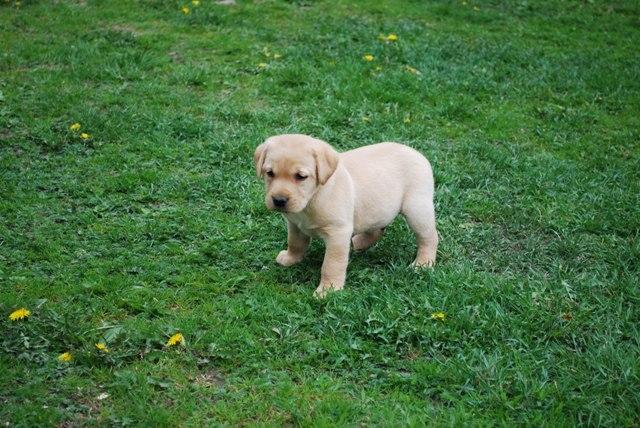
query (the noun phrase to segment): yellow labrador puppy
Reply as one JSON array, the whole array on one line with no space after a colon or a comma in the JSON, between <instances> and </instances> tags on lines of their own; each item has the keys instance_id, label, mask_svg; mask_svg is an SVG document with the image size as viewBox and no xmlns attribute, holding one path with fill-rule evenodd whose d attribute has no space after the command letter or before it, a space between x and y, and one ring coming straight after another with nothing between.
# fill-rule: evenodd
<instances>
[{"instance_id":1,"label":"yellow labrador puppy","mask_svg":"<svg viewBox=\"0 0 640 428\"><path fill-rule=\"evenodd\" d=\"M417 257L412 265L416 267L431 266L435 263L438 242L433 201L434 183L431 166L427 159L416 150L400 144L387 142L363 147L339 154L326 142L301 134L271 136L255 150L254 158L257 176L264 177L266 185L266 204L269 209L281 212L288 222L288 247L277 255L276 261L283 266L289 266L301 261L312 237L322 239L326 245L320 283L314 294L322 298L328 291L343 289L351 242L355 250L363 250L374 244L381 236L384 228L401 212L417 237L418 247Z\"/></svg>"}]
</instances>

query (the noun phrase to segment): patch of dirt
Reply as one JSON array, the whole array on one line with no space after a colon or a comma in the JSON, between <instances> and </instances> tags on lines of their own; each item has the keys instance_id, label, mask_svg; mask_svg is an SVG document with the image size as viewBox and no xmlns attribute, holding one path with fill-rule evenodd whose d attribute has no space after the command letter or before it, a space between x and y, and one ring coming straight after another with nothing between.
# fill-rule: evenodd
<instances>
[{"instance_id":1,"label":"patch of dirt","mask_svg":"<svg viewBox=\"0 0 640 428\"><path fill-rule=\"evenodd\" d=\"M141 35L145 32L129 24L116 24L110 27L114 31L125 33L129 33L135 37L137 37Z\"/></svg>"},{"instance_id":2,"label":"patch of dirt","mask_svg":"<svg viewBox=\"0 0 640 428\"><path fill-rule=\"evenodd\" d=\"M0 141L7 141L11 138L13 137L13 133L8 129L0 129Z\"/></svg>"},{"instance_id":3,"label":"patch of dirt","mask_svg":"<svg viewBox=\"0 0 640 428\"><path fill-rule=\"evenodd\" d=\"M179 63L183 62L183 58L181 54L179 52L175 51L172 51L168 53L168 55L171 59L174 62Z\"/></svg>"},{"instance_id":4,"label":"patch of dirt","mask_svg":"<svg viewBox=\"0 0 640 428\"><path fill-rule=\"evenodd\" d=\"M210 369L205 372L198 374L194 380L194 384L199 386L210 387L214 387L219 388L225 385L225 380L223 375L218 371L214 369Z\"/></svg>"}]
</instances>

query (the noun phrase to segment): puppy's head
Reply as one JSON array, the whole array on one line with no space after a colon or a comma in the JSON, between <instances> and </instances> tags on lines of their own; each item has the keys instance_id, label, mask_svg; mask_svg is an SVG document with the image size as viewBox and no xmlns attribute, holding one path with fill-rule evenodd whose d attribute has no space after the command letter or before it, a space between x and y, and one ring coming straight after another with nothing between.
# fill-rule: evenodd
<instances>
[{"instance_id":1,"label":"puppy's head","mask_svg":"<svg viewBox=\"0 0 640 428\"><path fill-rule=\"evenodd\" d=\"M266 189L265 203L269 209L285 212L296 213L304 209L319 187L325 184L337 168L339 158L338 154L329 144L305 135L295 134L288 134L271 137L258 147L254 154L254 159L257 175L265 180Z\"/></svg>"}]
</instances>

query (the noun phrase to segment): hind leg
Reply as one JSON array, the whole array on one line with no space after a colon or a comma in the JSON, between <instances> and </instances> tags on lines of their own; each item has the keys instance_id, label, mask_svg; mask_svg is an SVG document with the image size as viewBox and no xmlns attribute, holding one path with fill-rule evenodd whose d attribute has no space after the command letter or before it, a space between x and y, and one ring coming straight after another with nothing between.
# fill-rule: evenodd
<instances>
[{"instance_id":1,"label":"hind leg","mask_svg":"<svg viewBox=\"0 0 640 428\"><path fill-rule=\"evenodd\" d=\"M417 238L418 249L416 258L411 266L416 268L423 267L429 267L435 264L438 241L439 240L436 228L435 212L431 193L423 192L417 192L408 196L402 208L402 212L406 219L410 227L415 234Z\"/></svg>"},{"instance_id":2,"label":"hind leg","mask_svg":"<svg viewBox=\"0 0 640 428\"><path fill-rule=\"evenodd\" d=\"M352 237L352 242L354 250L358 251L360 250L364 250L374 245L381 236L385 228L375 230L358 234Z\"/></svg>"}]
</instances>

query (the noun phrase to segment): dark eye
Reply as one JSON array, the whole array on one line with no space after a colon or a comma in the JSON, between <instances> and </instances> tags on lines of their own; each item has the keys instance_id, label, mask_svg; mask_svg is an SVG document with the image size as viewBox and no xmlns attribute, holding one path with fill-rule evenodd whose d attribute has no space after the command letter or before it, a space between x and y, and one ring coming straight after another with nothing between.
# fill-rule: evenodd
<instances>
[{"instance_id":1,"label":"dark eye","mask_svg":"<svg viewBox=\"0 0 640 428\"><path fill-rule=\"evenodd\" d=\"M272 170L268 170L267 172L266 170L266 175L269 177L274 177L275 174L274 173Z\"/></svg>"},{"instance_id":2,"label":"dark eye","mask_svg":"<svg viewBox=\"0 0 640 428\"><path fill-rule=\"evenodd\" d=\"M301 181L306 179L308 177L306 176L305 176L299 173L298 172L295 176L296 179Z\"/></svg>"}]
</instances>

